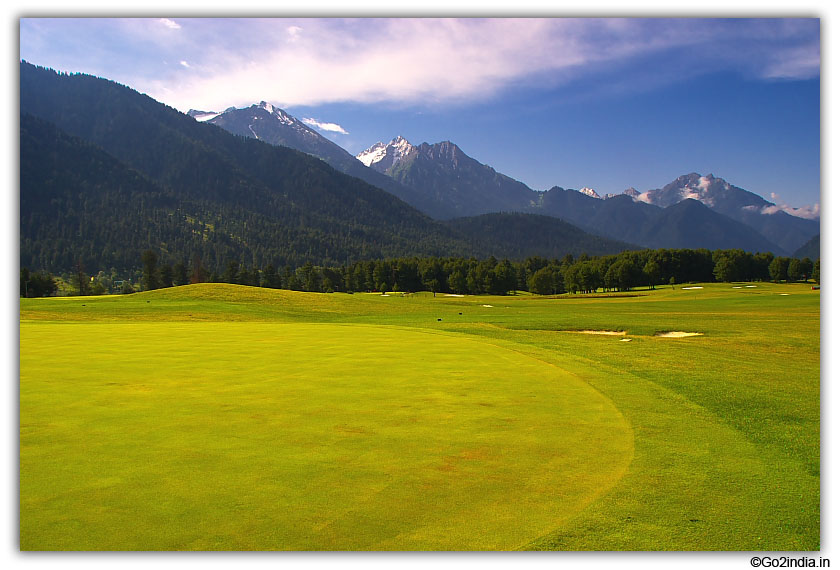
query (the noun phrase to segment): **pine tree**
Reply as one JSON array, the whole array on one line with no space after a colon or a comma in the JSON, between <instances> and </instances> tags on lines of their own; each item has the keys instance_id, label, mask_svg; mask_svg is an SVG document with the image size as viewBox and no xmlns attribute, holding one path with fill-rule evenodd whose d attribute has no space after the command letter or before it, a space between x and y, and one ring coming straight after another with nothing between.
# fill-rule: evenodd
<instances>
[{"instance_id":1,"label":"pine tree","mask_svg":"<svg viewBox=\"0 0 840 570\"><path fill-rule=\"evenodd\" d=\"M143 266L143 274L142 281L145 290L154 290L160 288L160 282L157 264L158 262L158 256L153 250L147 250L142 253L141 259Z\"/></svg>"}]
</instances>

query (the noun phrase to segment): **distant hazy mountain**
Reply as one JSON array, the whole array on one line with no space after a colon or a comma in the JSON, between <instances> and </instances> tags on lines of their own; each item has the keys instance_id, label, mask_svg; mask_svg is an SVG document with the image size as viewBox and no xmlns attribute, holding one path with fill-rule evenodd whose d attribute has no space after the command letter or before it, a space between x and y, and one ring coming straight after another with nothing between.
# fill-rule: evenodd
<instances>
[{"instance_id":1,"label":"distant hazy mountain","mask_svg":"<svg viewBox=\"0 0 840 570\"><path fill-rule=\"evenodd\" d=\"M820 259L820 235L817 234L793 252L793 256L801 259L807 257L813 260Z\"/></svg>"},{"instance_id":2,"label":"distant hazy mountain","mask_svg":"<svg viewBox=\"0 0 840 570\"><path fill-rule=\"evenodd\" d=\"M649 247L722 249L739 248L751 252L768 252L781 253L779 247L751 228L728 217L711 210L695 199L689 198L662 209L658 215L641 228L638 234L638 243Z\"/></svg>"},{"instance_id":3,"label":"distant hazy mountain","mask_svg":"<svg viewBox=\"0 0 840 570\"><path fill-rule=\"evenodd\" d=\"M519 213L494 213L450 220L445 223L463 238L477 240L492 236L498 245L491 253L499 257L505 256L520 259L533 255L538 255L550 258L560 258L568 252L576 256L585 253L592 255L601 255L633 249L640 249L636 245L583 232L580 228L560 219L549 216Z\"/></svg>"},{"instance_id":4,"label":"distant hazy mountain","mask_svg":"<svg viewBox=\"0 0 840 570\"><path fill-rule=\"evenodd\" d=\"M493 212L520 211L529 208L538 197L535 192L524 184L497 172L491 167L480 163L467 155L455 144L449 141L433 144L423 143L417 146L412 145L402 137L398 137L388 143L377 143L357 156L358 160L393 178L402 184L425 194L436 206L430 214L439 219L476 215Z\"/></svg>"},{"instance_id":5,"label":"distant hazy mountain","mask_svg":"<svg viewBox=\"0 0 840 570\"><path fill-rule=\"evenodd\" d=\"M646 226L662 214L663 209L649 204L634 201L630 196L620 195L607 199L595 198L588 194L575 190L554 187L543 194L539 209L545 214L558 217L595 232L615 239L626 240L630 236L639 236Z\"/></svg>"},{"instance_id":6,"label":"distant hazy mountain","mask_svg":"<svg viewBox=\"0 0 840 570\"><path fill-rule=\"evenodd\" d=\"M654 248L741 248L748 251L769 251L781 253L782 249L759 234L756 230L712 210L693 199L683 200L665 208L634 200L629 194L621 194L605 199L594 198L579 191L555 187L544 194L540 207L543 212L566 220L593 233Z\"/></svg>"},{"instance_id":7,"label":"distant hazy mountain","mask_svg":"<svg viewBox=\"0 0 840 570\"><path fill-rule=\"evenodd\" d=\"M667 207L688 199L695 199L711 209L749 226L761 233L768 240L779 245L787 252L791 252L819 231L819 220L793 216L756 194L730 184L726 181L711 174L703 176L697 173L691 173L680 177L662 188L648 191L637 196L637 200L663 207Z\"/></svg>"},{"instance_id":8,"label":"distant hazy mountain","mask_svg":"<svg viewBox=\"0 0 840 570\"><path fill-rule=\"evenodd\" d=\"M790 252L819 230L819 222L792 216L755 194L734 186L712 175L704 176L694 173L682 176L662 188L643 192L630 188L619 194L608 194L603 197L591 187L572 190L555 187L545 192L536 192L522 183L504 175L466 155L452 142L413 145L401 136L387 143L379 142L356 156L359 161L425 195L433 203L420 208L437 219L497 212L526 212L558 217L596 234L631 243L642 243L651 247L668 247L674 243L704 243L703 247L718 247L711 244L722 244L726 247L751 249L755 247L781 254ZM686 200L692 200L729 220L721 220L703 213L706 228L717 228L704 242L689 219L684 219L685 227L675 227L669 218L682 210L663 211ZM649 225L665 224L657 230ZM693 205L690 209L700 214Z\"/></svg>"},{"instance_id":9,"label":"distant hazy mountain","mask_svg":"<svg viewBox=\"0 0 840 570\"><path fill-rule=\"evenodd\" d=\"M608 194L603 197L594 189L565 190L556 187L546 192L539 192L471 158L452 142L414 145L400 135L387 143L379 142L354 157L288 113L265 102L242 109L230 108L223 112L191 111L191 116L237 134L296 149L321 158L335 168L385 190L436 219L442 220L496 212L523 212L554 216L571 222L599 235L639 244L649 222L660 215L662 210L688 199L696 200L711 210L743 224L763 235L770 251L788 254L819 230L819 221L792 216L767 200L712 175L686 174L661 188L643 192L630 188L619 194ZM756 242L746 231L736 231L737 226L729 225L724 237L733 248ZM685 238L696 233L691 227L682 228ZM648 236L664 236L666 232L647 232ZM710 236L710 242L720 240L721 236ZM664 244L652 243L653 248Z\"/></svg>"}]
</instances>

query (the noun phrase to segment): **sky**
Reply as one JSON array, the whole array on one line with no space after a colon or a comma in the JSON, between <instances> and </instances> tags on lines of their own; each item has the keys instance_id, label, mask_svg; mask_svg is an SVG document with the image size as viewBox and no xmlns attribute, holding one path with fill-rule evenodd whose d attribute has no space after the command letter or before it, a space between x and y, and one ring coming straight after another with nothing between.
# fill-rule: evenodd
<instances>
[{"instance_id":1,"label":"sky","mask_svg":"<svg viewBox=\"0 0 840 570\"><path fill-rule=\"evenodd\" d=\"M62 71L88 73L117 81L184 112L193 109L215 111L267 101L301 119L353 154L401 135L414 144L452 141L470 156L536 189L592 187L602 195L634 187L641 191L658 188L687 173L713 174L805 217L817 214L820 201L820 20L816 18L392 18L166 18L20 18L20 59Z\"/></svg>"}]
</instances>

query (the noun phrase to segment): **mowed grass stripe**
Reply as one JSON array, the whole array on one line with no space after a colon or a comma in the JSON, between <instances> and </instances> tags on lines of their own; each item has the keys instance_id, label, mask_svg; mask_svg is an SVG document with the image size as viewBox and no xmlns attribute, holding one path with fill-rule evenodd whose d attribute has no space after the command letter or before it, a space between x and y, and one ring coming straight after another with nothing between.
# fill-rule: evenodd
<instances>
[{"instance_id":1,"label":"mowed grass stripe","mask_svg":"<svg viewBox=\"0 0 840 570\"><path fill-rule=\"evenodd\" d=\"M430 334L393 327L312 324L151 322L147 323L26 323L21 323L21 548L25 550L322 549L511 549L561 526L619 480L633 456L633 436L626 421L611 402L581 380L539 360L453 334Z\"/></svg>"},{"instance_id":2,"label":"mowed grass stripe","mask_svg":"<svg viewBox=\"0 0 840 570\"><path fill-rule=\"evenodd\" d=\"M574 517L523 548L529 549L576 550L816 550L819 546L819 481L796 457L756 444L711 410L693 402L685 396L646 379L631 367L633 347L608 338L586 337L590 340L587 351L549 331L538 334L515 331L491 341L550 362L557 362L619 403L623 414L634 427L635 451L632 463L618 484ZM602 354L616 347L627 354L621 367L608 363ZM659 345L666 340L648 339L644 344Z\"/></svg>"}]
</instances>

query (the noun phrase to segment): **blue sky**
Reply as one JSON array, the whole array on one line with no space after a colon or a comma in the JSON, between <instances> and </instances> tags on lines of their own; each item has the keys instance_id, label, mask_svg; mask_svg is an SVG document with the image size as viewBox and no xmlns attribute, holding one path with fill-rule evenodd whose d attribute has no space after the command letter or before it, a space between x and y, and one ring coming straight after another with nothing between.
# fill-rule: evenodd
<instances>
[{"instance_id":1,"label":"blue sky","mask_svg":"<svg viewBox=\"0 0 840 570\"><path fill-rule=\"evenodd\" d=\"M380 18L211 19L170 17L133 19L20 19L20 58L63 71L90 73L118 81L178 109L220 110L265 100L313 123L333 125L322 133L354 154L375 143L403 135L414 144L449 140L480 161L537 189L591 187L602 194L619 192L632 185L641 191L657 188L688 172L711 173L779 204L812 212L820 201L820 21L816 19L656 19L494 18L490 19Z\"/></svg>"}]
</instances>

